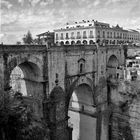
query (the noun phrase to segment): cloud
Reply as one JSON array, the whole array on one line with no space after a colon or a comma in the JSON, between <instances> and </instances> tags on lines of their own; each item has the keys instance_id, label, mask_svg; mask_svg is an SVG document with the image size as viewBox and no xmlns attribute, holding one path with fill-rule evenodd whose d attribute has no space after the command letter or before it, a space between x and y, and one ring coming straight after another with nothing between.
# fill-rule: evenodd
<instances>
[{"instance_id":1,"label":"cloud","mask_svg":"<svg viewBox=\"0 0 140 140\"><path fill-rule=\"evenodd\" d=\"M9 9L13 6L9 1L1 0L1 7L5 7Z\"/></svg>"},{"instance_id":2,"label":"cloud","mask_svg":"<svg viewBox=\"0 0 140 140\"><path fill-rule=\"evenodd\" d=\"M42 0L29 0L30 5L34 7L34 6L40 2Z\"/></svg>"},{"instance_id":3,"label":"cloud","mask_svg":"<svg viewBox=\"0 0 140 140\"><path fill-rule=\"evenodd\" d=\"M17 38L16 34L4 34L4 36L2 36L1 41L2 42L5 44L15 44L16 42L15 38Z\"/></svg>"},{"instance_id":4,"label":"cloud","mask_svg":"<svg viewBox=\"0 0 140 140\"><path fill-rule=\"evenodd\" d=\"M4 34L0 34L0 45L2 43L2 39Z\"/></svg>"},{"instance_id":5,"label":"cloud","mask_svg":"<svg viewBox=\"0 0 140 140\"><path fill-rule=\"evenodd\" d=\"M0 33L0 41L4 35L3 33Z\"/></svg>"},{"instance_id":6,"label":"cloud","mask_svg":"<svg viewBox=\"0 0 140 140\"><path fill-rule=\"evenodd\" d=\"M1 19L2 23L1 21L2 26L4 24L9 24L16 21L18 17L18 13L16 12L9 12L11 11L5 13L4 11L2 15L2 21Z\"/></svg>"},{"instance_id":7,"label":"cloud","mask_svg":"<svg viewBox=\"0 0 140 140\"><path fill-rule=\"evenodd\" d=\"M132 8L131 6L130 15L133 17L140 17L140 1L138 0L136 2L135 0L135 4L134 2Z\"/></svg>"},{"instance_id":8,"label":"cloud","mask_svg":"<svg viewBox=\"0 0 140 140\"><path fill-rule=\"evenodd\" d=\"M23 7L24 1L24 0L18 0L18 1Z\"/></svg>"},{"instance_id":9,"label":"cloud","mask_svg":"<svg viewBox=\"0 0 140 140\"><path fill-rule=\"evenodd\" d=\"M98 6L100 4L100 0L95 0L93 3L94 6Z\"/></svg>"},{"instance_id":10,"label":"cloud","mask_svg":"<svg viewBox=\"0 0 140 140\"><path fill-rule=\"evenodd\" d=\"M40 4L41 6L45 6L53 3L55 1L53 0L43 0L45 1L41 1Z\"/></svg>"},{"instance_id":11,"label":"cloud","mask_svg":"<svg viewBox=\"0 0 140 140\"><path fill-rule=\"evenodd\" d=\"M134 27L140 28L139 23L140 23L140 19L137 17L140 17L140 9L139 11L140 4L140 0L131 0L133 1L127 0L16 0L18 1L12 0L1 0L4 1L8 4L12 4L13 7L8 10L7 11L8 6L4 6L7 7L3 9L2 18L2 32L7 35L2 37L10 40L9 34L11 37L11 33L15 38L16 41L18 37L19 34L20 37L24 34L29 30L31 30L31 33L36 34L50 30L51 30L63 27L66 22L74 21L89 20L95 19L96 20L103 22L109 23L113 25L119 24L120 26L127 27L131 28ZM11 41L13 42L13 37Z\"/></svg>"}]
</instances>

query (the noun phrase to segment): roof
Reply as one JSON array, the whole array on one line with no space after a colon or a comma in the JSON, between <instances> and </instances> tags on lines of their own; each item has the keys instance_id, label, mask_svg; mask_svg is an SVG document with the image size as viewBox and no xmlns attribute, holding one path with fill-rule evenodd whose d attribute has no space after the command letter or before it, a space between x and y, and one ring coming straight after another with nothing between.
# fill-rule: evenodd
<instances>
[{"instance_id":1,"label":"roof","mask_svg":"<svg viewBox=\"0 0 140 140\"><path fill-rule=\"evenodd\" d=\"M128 29L128 31L133 32L140 33L136 30L132 29Z\"/></svg>"},{"instance_id":2,"label":"roof","mask_svg":"<svg viewBox=\"0 0 140 140\"><path fill-rule=\"evenodd\" d=\"M46 32L36 35L37 36L42 36L47 35L45 36L52 35L54 34L54 32L48 32L50 31Z\"/></svg>"}]
</instances>

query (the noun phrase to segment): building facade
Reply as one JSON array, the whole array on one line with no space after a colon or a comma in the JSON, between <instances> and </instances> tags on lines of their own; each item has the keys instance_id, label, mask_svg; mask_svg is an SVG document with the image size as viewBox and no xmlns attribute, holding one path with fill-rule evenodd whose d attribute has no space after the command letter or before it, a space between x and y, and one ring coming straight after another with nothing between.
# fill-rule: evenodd
<instances>
[{"instance_id":1,"label":"building facade","mask_svg":"<svg viewBox=\"0 0 140 140\"><path fill-rule=\"evenodd\" d=\"M59 45L62 44L68 45L83 44L89 44L87 45L98 43L105 45L105 44L110 45L116 45L130 43L135 43L135 44L140 42L140 34L138 31L134 30L126 30L121 27L118 25L110 27L111 26L107 23L104 23L92 20L93 21L86 21L82 20L84 21L77 23L76 21L75 24L71 24L71 25L67 23L66 27L60 29L54 30L55 36L55 40L54 42Z\"/></svg>"},{"instance_id":2,"label":"building facade","mask_svg":"<svg viewBox=\"0 0 140 140\"><path fill-rule=\"evenodd\" d=\"M37 35L36 44L44 45L48 44L49 45L53 45L54 43L54 32L48 32L50 31L46 32L45 32Z\"/></svg>"}]
</instances>

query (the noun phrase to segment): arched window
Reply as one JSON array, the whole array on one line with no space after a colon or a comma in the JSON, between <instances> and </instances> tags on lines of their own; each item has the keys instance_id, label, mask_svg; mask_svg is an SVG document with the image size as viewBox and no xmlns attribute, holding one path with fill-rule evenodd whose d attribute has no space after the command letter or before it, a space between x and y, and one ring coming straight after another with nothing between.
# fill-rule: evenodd
<instances>
[{"instance_id":1,"label":"arched window","mask_svg":"<svg viewBox=\"0 0 140 140\"><path fill-rule=\"evenodd\" d=\"M66 41L65 44L68 45L69 45L69 41Z\"/></svg>"},{"instance_id":2,"label":"arched window","mask_svg":"<svg viewBox=\"0 0 140 140\"><path fill-rule=\"evenodd\" d=\"M85 72L85 59L81 58L82 59L78 60L79 73L81 73Z\"/></svg>"},{"instance_id":3,"label":"arched window","mask_svg":"<svg viewBox=\"0 0 140 140\"><path fill-rule=\"evenodd\" d=\"M86 33L86 31L83 31L83 38L87 38Z\"/></svg>"},{"instance_id":4,"label":"arched window","mask_svg":"<svg viewBox=\"0 0 140 140\"><path fill-rule=\"evenodd\" d=\"M90 45L94 44L94 42L95 41L91 40L89 42Z\"/></svg>"},{"instance_id":5,"label":"arched window","mask_svg":"<svg viewBox=\"0 0 140 140\"><path fill-rule=\"evenodd\" d=\"M66 33L66 39L69 39L68 33Z\"/></svg>"},{"instance_id":6,"label":"arched window","mask_svg":"<svg viewBox=\"0 0 140 140\"><path fill-rule=\"evenodd\" d=\"M63 37L63 33L61 33L61 35L60 39L63 40L64 38Z\"/></svg>"},{"instance_id":7,"label":"arched window","mask_svg":"<svg viewBox=\"0 0 140 140\"><path fill-rule=\"evenodd\" d=\"M87 42L86 40L85 40L83 40L83 44L85 44L86 46Z\"/></svg>"},{"instance_id":8,"label":"arched window","mask_svg":"<svg viewBox=\"0 0 140 140\"><path fill-rule=\"evenodd\" d=\"M79 40L75 43L78 45L82 44L81 43L81 41Z\"/></svg>"},{"instance_id":9,"label":"arched window","mask_svg":"<svg viewBox=\"0 0 140 140\"><path fill-rule=\"evenodd\" d=\"M80 73L84 72L83 71L83 64L81 62L80 67Z\"/></svg>"},{"instance_id":10,"label":"arched window","mask_svg":"<svg viewBox=\"0 0 140 140\"><path fill-rule=\"evenodd\" d=\"M71 32L71 39L75 39L74 34L74 32Z\"/></svg>"},{"instance_id":11,"label":"arched window","mask_svg":"<svg viewBox=\"0 0 140 140\"><path fill-rule=\"evenodd\" d=\"M74 45L75 43L75 41L71 41L71 45Z\"/></svg>"},{"instance_id":12,"label":"arched window","mask_svg":"<svg viewBox=\"0 0 140 140\"><path fill-rule=\"evenodd\" d=\"M77 39L80 39L81 37L80 32L77 32Z\"/></svg>"},{"instance_id":13,"label":"arched window","mask_svg":"<svg viewBox=\"0 0 140 140\"><path fill-rule=\"evenodd\" d=\"M58 40L58 34L56 34L56 40Z\"/></svg>"},{"instance_id":14,"label":"arched window","mask_svg":"<svg viewBox=\"0 0 140 140\"><path fill-rule=\"evenodd\" d=\"M90 31L90 33L89 38L93 38L93 31Z\"/></svg>"}]
</instances>

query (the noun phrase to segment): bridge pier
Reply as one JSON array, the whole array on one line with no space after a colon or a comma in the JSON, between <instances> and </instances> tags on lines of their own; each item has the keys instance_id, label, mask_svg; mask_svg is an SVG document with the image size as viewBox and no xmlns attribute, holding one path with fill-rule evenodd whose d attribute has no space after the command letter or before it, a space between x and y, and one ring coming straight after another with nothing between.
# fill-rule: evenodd
<instances>
[{"instance_id":1,"label":"bridge pier","mask_svg":"<svg viewBox=\"0 0 140 140\"><path fill-rule=\"evenodd\" d=\"M69 119L66 112L66 105L65 98L66 96L63 90L60 86L56 85L52 91L51 91L50 95L43 103L43 110L44 118L47 124L50 131L50 140L72 140L72 128L68 126L68 119Z\"/></svg>"}]
</instances>

